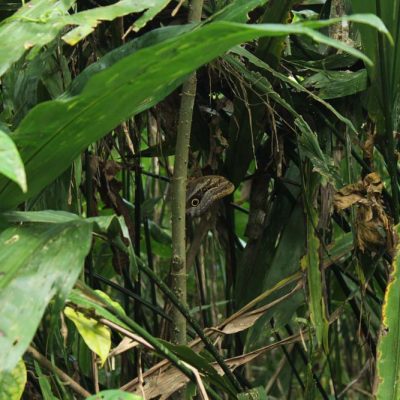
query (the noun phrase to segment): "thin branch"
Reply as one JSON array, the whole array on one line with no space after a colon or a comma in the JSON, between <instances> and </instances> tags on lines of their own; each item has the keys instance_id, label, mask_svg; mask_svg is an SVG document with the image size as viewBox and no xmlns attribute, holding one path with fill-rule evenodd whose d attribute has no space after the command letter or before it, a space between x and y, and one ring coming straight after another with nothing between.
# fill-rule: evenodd
<instances>
[{"instance_id":1,"label":"thin branch","mask_svg":"<svg viewBox=\"0 0 400 400\"><path fill-rule=\"evenodd\" d=\"M81 386L62 370L55 366L44 356L31 346L28 346L27 352L32 355L33 358L42 366L48 370L55 373L60 379L70 386L73 391L82 396L86 398L87 397L91 396L91 394Z\"/></svg>"}]
</instances>

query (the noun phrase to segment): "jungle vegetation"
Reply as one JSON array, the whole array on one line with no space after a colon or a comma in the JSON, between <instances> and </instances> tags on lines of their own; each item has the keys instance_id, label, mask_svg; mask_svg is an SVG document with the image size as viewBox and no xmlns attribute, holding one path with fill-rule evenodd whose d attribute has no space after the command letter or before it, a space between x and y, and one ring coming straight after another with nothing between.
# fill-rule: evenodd
<instances>
[{"instance_id":1,"label":"jungle vegetation","mask_svg":"<svg viewBox=\"0 0 400 400\"><path fill-rule=\"evenodd\" d=\"M400 0L78 0L1 0L0 5L0 399L229 399L400 399L400 267L398 242L399 220Z\"/></svg>"}]
</instances>

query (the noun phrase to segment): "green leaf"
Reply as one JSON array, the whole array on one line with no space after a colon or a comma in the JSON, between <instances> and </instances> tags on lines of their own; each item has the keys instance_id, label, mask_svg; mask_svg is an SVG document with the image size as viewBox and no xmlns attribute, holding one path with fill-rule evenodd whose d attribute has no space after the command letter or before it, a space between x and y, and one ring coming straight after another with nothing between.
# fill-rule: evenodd
<instances>
[{"instance_id":1,"label":"green leaf","mask_svg":"<svg viewBox=\"0 0 400 400\"><path fill-rule=\"evenodd\" d=\"M24 166L18 151L13 141L6 130L4 125L0 123L0 174L4 175L8 178L17 183L23 192L27 192L27 185L25 171Z\"/></svg>"},{"instance_id":2,"label":"green leaf","mask_svg":"<svg viewBox=\"0 0 400 400\"><path fill-rule=\"evenodd\" d=\"M86 221L94 224L93 231L107 236L111 242L117 246L121 250L128 254L130 262L131 273L134 278L138 270L136 257L124 219L115 215L88 218L84 219L75 214L63 211L46 210L44 211L26 211L22 212L18 211L2 213L2 217L9 222L20 222L53 223L62 223L72 221ZM128 242L128 244L123 243L121 239L121 233Z\"/></svg>"},{"instance_id":3,"label":"green leaf","mask_svg":"<svg viewBox=\"0 0 400 400\"><path fill-rule=\"evenodd\" d=\"M122 0L114 4L83 11L63 18L62 19L65 25L79 25L77 27L65 34L62 38L65 42L71 45L74 45L94 31L95 27L99 24L100 21L111 21L117 18L133 13L140 13L144 12L142 16L133 24L133 30L137 31L142 27L167 5L171 0L144 0L140 1L134 0Z\"/></svg>"},{"instance_id":4,"label":"green leaf","mask_svg":"<svg viewBox=\"0 0 400 400\"><path fill-rule=\"evenodd\" d=\"M84 260L91 246L91 223L84 221L71 221L67 223L53 224L24 224L6 229L0 235L0 332L0 367L9 372L14 367L26 349L33 337L48 303L56 294L59 304L63 301L71 289L83 267Z\"/></svg>"},{"instance_id":5,"label":"green leaf","mask_svg":"<svg viewBox=\"0 0 400 400\"><path fill-rule=\"evenodd\" d=\"M33 0L21 8L13 15L0 23L0 41L2 45L0 49L0 76L29 49L31 56L37 54L40 48L52 41L64 27L71 25L79 25L62 37L69 44L74 45L92 32L101 21L109 21L133 13L143 13L134 26L134 30L138 30L142 27L169 3L169 0L123 0L111 5L96 8L69 15L67 11L77 0Z\"/></svg>"},{"instance_id":6,"label":"green leaf","mask_svg":"<svg viewBox=\"0 0 400 400\"><path fill-rule=\"evenodd\" d=\"M22 194L19 189L10 182L0 179L0 209L9 209L26 199L36 194L63 172L73 161L83 149L106 134L127 118L148 108L157 103L175 88L187 74L224 52L236 44L262 36L276 37L291 34L303 34L315 39L319 42L330 44L358 56L367 62L370 62L362 53L300 24L287 25L275 24L248 25L223 22L215 22L150 47L142 49L126 57L90 78L80 94L75 96L66 96L53 101L40 104L31 111L20 124L13 136L24 162L28 178L29 190L27 194Z\"/></svg>"},{"instance_id":7,"label":"green leaf","mask_svg":"<svg viewBox=\"0 0 400 400\"><path fill-rule=\"evenodd\" d=\"M309 298L310 319L315 331L317 339L319 345L323 347L325 351L328 351L328 331L329 325L326 317L325 304L323 294L322 283L321 266L319 253L320 241L315 231L318 224L318 215L313 205L314 201L315 192L320 179L319 175L308 173L309 180L306 184L305 205L305 211L307 219L307 246L306 253L301 261L301 268L307 275L307 279Z\"/></svg>"},{"instance_id":8,"label":"green leaf","mask_svg":"<svg viewBox=\"0 0 400 400\"><path fill-rule=\"evenodd\" d=\"M95 319L87 317L84 313L78 311L68 306L64 309L64 313L75 325L86 344L92 351L98 355L101 361L101 365L104 365L111 348L111 332L109 328L100 323Z\"/></svg>"},{"instance_id":9,"label":"green leaf","mask_svg":"<svg viewBox=\"0 0 400 400\"><path fill-rule=\"evenodd\" d=\"M130 329L127 325L110 312L104 308L104 304L103 304L93 297L89 296L87 293L83 293L79 288L77 289L73 289L68 296L67 301L72 304L77 306L82 309L86 309L91 312L98 317L101 317L109 320L125 328L126 329ZM108 296L103 293L98 293L98 290L93 292L101 297L103 302L117 308L121 313L126 314L122 310L120 305L114 301L111 300Z\"/></svg>"},{"instance_id":10,"label":"green leaf","mask_svg":"<svg viewBox=\"0 0 400 400\"><path fill-rule=\"evenodd\" d=\"M316 94L323 99L329 99L340 98L347 96L366 90L367 86L367 73L365 69L354 72L348 71L322 71L315 74L304 80L302 83L307 88L312 87L320 90Z\"/></svg>"},{"instance_id":11,"label":"green leaf","mask_svg":"<svg viewBox=\"0 0 400 400\"><path fill-rule=\"evenodd\" d=\"M290 112L295 119L295 123L301 133L299 144L302 149L304 154L310 159L314 166L314 170L318 172L330 181L341 183L340 178L334 166L333 161L326 155L323 152L319 145L317 136L311 129L302 116L298 114L294 108L274 90L270 82L264 77L258 73L250 71L243 65L234 58L228 55L223 58L232 65L251 85L261 96L267 96L272 100ZM258 65L266 64L254 57L259 61Z\"/></svg>"},{"instance_id":12,"label":"green leaf","mask_svg":"<svg viewBox=\"0 0 400 400\"><path fill-rule=\"evenodd\" d=\"M376 374L377 384L375 392L377 400L397 400L400 396L400 326L399 322L400 310L400 246L397 244L396 253L393 262L384 299L384 303L382 309L382 320L380 330L380 335L377 350L377 361L376 359L377 370ZM400 226L396 226L397 235L400 235Z\"/></svg>"},{"instance_id":13,"label":"green leaf","mask_svg":"<svg viewBox=\"0 0 400 400\"><path fill-rule=\"evenodd\" d=\"M295 119L295 125L300 130L301 134L299 138L299 146L302 154L309 158L313 165L313 170L319 173L323 177L329 181L339 186L342 184L342 180L335 167L332 159L323 152L319 144L317 135L312 130L301 116Z\"/></svg>"},{"instance_id":14,"label":"green leaf","mask_svg":"<svg viewBox=\"0 0 400 400\"><path fill-rule=\"evenodd\" d=\"M60 19L67 11L76 0L53 1L55 0L37 0L30 2L21 8L13 15L7 19L2 21L0 25L0 41L2 45L0 49L0 76L15 62L26 52L30 51L34 54L43 46L55 38L58 33L64 26ZM46 19L53 22L45 24L44 21Z\"/></svg>"},{"instance_id":15,"label":"green leaf","mask_svg":"<svg viewBox=\"0 0 400 400\"><path fill-rule=\"evenodd\" d=\"M9 371L0 370L0 400L19 400L21 397L24 390L27 379L27 373L24 361L20 359L13 369Z\"/></svg>"},{"instance_id":16,"label":"green leaf","mask_svg":"<svg viewBox=\"0 0 400 400\"><path fill-rule=\"evenodd\" d=\"M239 22L244 23L248 21L250 11L265 4L269 0L235 0L230 3L220 11L214 14L211 18L211 20L222 20L234 22Z\"/></svg>"},{"instance_id":17,"label":"green leaf","mask_svg":"<svg viewBox=\"0 0 400 400\"><path fill-rule=\"evenodd\" d=\"M143 398L134 394L125 392L121 390L105 390L86 398L86 400L140 400Z\"/></svg>"},{"instance_id":18,"label":"green leaf","mask_svg":"<svg viewBox=\"0 0 400 400\"><path fill-rule=\"evenodd\" d=\"M234 53L247 58L251 63L260 68L264 69L270 73L276 78L281 80L298 91L300 92L304 92L311 96L314 100L320 103L330 111L341 121L347 125L351 131L357 134L357 131L354 126L352 122L337 111L332 105L313 93L307 90L304 86L287 76L277 71L272 68L266 63L261 60L245 49L241 47L237 46L231 51Z\"/></svg>"},{"instance_id":19,"label":"green leaf","mask_svg":"<svg viewBox=\"0 0 400 400\"><path fill-rule=\"evenodd\" d=\"M120 313L126 315L125 311L121 305L117 302L111 299L107 294L100 290L94 290L95 293L101 297L106 304L109 304L116 309L118 309Z\"/></svg>"},{"instance_id":20,"label":"green leaf","mask_svg":"<svg viewBox=\"0 0 400 400\"><path fill-rule=\"evenodd\" d=\"M57 397L55 397L52 391L49 377L44 374L41 369L39 364L34 360L35 371L37 376L38 376L38 380L42 396L43 396L43 400L57 400Z\"/></svg>"},{"instance_id":21,"label":"green leaf","mask_svg":"<svg viewBox=\"0 0 400 400\"><path fill-rule=\"evenodd\" d=\"M253 388L245 392L241 393L238 394L238 400L267 400L267 397L266 392L264 387L260 386L259 387Z\"/></svg>"},{"instance_id":22,"label":"green leaf","mask_svg":"<svg viewBox=\"0 0 400 400\"><path fill-rule=\"evenodd\" d=\"M384 21L375 14L369 13L363 14L344 15L338 18L333 18L325 20L311 20L303 23L303 25L314 29L318 29L329 26L333 24L344 22L344 21L358 23L364 25L369 26L373 28L377 31L384 34L393 45L393 39L391 34L385 25Z\"/></svg>"},{"instance_id":23,"label":"green leaf","mask_svg":"<svg viewBox=\"0 0 400 400\"><path fill-rule=\"evenodd\" d=\"M44 211L17 211L5 213L1 214L7 221L12 223L19 222L24 222L49 223L63 223L81 219L78 215L64 211L46 210Z\"/></svg>"}]
</instances>

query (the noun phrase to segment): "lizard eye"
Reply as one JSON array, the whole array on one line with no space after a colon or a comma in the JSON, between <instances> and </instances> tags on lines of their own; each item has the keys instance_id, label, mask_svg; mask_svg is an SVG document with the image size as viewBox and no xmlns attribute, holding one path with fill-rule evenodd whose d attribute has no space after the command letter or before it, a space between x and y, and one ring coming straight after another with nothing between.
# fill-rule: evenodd
<instances>
[{"instance_id":1,"label":"lizard eye","mask_svg":"<svg viewBox=\"0 0 400 400\"><path fill-rule=\"evenodd\" d=\"M197 207L199 205L200 201L198 198L193 198L191 201L191 206L193 207Z\"/></svg>"}]
</instances>

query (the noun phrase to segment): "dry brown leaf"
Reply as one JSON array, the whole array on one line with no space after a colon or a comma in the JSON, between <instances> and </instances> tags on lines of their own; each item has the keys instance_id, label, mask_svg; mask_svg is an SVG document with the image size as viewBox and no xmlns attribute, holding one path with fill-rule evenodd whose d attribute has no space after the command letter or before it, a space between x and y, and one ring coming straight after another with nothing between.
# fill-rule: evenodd
<instances>
[{"instance_id":1,"label":"dry brown leaf","mask_svg":"<svg viewBox=\"0 0 400 400\"><path fill-rule=\"evenodd\" d=\"M228 318L217 327L204 329L204 333L212 340L217 339L226 334L237 332L246 329L250 326L268 309L290 296L302 287L302 281L298 281L302 274L295 274L254 299L240 310ZM153 398L160 396L165 399L178 390L188 382L188 378L171 366L168 360L163 360L146 371L142 376L145 384L141 386L138 378L134 379L123 386L121 390L133 392L143 396L142 389L143 389L147 400ZM254 306L276 290L296 281L299 283L288 293L265 306L255 310L249 311ZM199 337L187 345L194 351L199 352L204 348L204 344ZM233 369L247 362L246 355L232 359L230 365ZM265 348L261 349L261 353L285 343L289 338L283 341L270 345ZM253 352L248 355L249 361L260 354ZM219 366L212 364L218 371L222 371Z\"/></svg>"},{"instance_id":2,"label":"dry brown leaf","mask_svg":"<svg viewBox=\"0 0 400 400\"><path fill-rule=\"evenodd\" d=\"M166 399L182 387L189 382L189 378L188 378L179 370L173 367L171 367L166 370L160 373L156 373L149 377L143 376L145 383L141 389L138 385L130 390L127 390L126 387L121 388L121 390L128 391L141 396L144 394L144 398L149 400L155 398L160 397L160 399Z\"/></svg>"},{"instance_id":3,"label":"dry brown leaf","mask_svg":"<svg viewBox=\"0 0 400 400\"><path fill-rule=\"evenodd\" d=\"M221 329L224 334L231 334L235 333L240 332L254 325L255 322L268 310L278 304L292 295L295 291L299 290L302 286L302 282L299 282L295 287L295 288L286 294L271 302L266 305L259 308L255 310L246 312L246 313L240 315L236 318L230 321Z\"/></svg>"},{"instance_id":4,"label":"dry brown leaf","mask_svg":"<svg viewBox=\"0 0 400 400\"><path fill-rule=\"evenodd\" d=\"M115 348L110 351L109 356L109 357L113 357L123 353L139 345L139 342L130 338L125 336L121 341Z\"/></svg>"},{"instance_id":5,"label":"dry brown leaf","mask_svg":"<svg viewBox=\"0 0 400 400\"><path fill-rule=\"evenodd\" d=\"M140 388L136 379L135 385L133 382L121 388L122 390L143 396L143 392L146 399L148 400L159 397L163 400L168 398L174 393L185 385L189 380L185 375L174 367L171 366L163 371L153 371L151 376L144 374L145 385L141 388ZM302 338L307 337L307 333L301 332L279 341L243 355L224 360L225 362L231 370L233 370L253 360L257 357L280 346L290 344L301 340ZM223 372L220 366L216 363L211 364L221 376Z\"/></svg>"},{"instance_id":6,"label":"dry brown leaf","mask_svg":"<svg viewBox=\"0 0 400 400\"><path fill-rule=\"evenodd\" d=\"M383 184L380 177L377 173L374 172L369 174L361 181L354 184L348 185L341 189L335 194L334 203L336 209L343 210L353 205L357 205L356 224L356 231L357 245L363 253L366 249L375 251L385 245L390 254L392 253L394 245L394 238L391 219L387 215L384 209L382 199Z\"/></svg>"}]
</instances>

